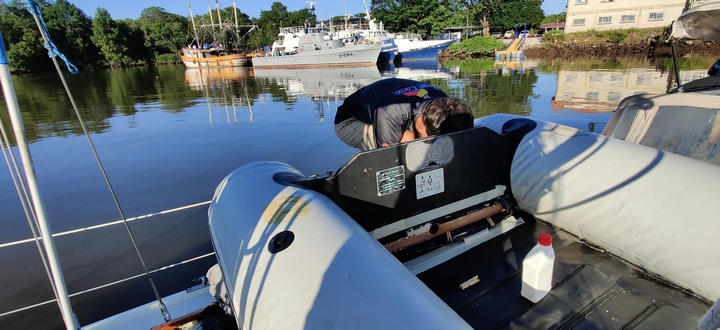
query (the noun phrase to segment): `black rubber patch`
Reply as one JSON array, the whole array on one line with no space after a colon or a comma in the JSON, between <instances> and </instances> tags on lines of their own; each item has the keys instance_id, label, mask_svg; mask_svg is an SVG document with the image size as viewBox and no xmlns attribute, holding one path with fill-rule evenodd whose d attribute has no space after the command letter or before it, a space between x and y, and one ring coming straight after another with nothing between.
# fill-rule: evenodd
<instances>
[{"instance_id":1,"label":"black rubber patch","mask_svg":"<svg viewBox=\"0 0 720 330\"><path fill-rule=\"evenodd\" d=\"M294 234L290 231L283 231L274 236L270 241L268 245L268 249L270 253L275 254L279 252L284 250L291 245L294 240Z\"/></svg>"}]
</instances>

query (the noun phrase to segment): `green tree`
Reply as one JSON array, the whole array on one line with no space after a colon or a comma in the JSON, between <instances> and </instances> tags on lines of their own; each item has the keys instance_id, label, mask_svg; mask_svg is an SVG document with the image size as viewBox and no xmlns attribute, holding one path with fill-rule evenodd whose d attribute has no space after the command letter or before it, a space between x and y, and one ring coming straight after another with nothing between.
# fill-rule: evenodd
<instances>
[{"instance_id":1,"label":"green tree","mask_svg":"<svg viewBox=\"0 0 720 330\"><path fill-rule=\"evenodd\" d=\"M545 16L541 22L541 24L556 23L561 22L565 22L566 18L566 12L564 12L557 14L553 14Z\"/></svg>"},{"instance_id":2,"label":"green tree","mask_svg":"<svg viewBox=\"0 0 720 330\"><path fill-rule=\"evenodd\" d=\"M15 0L9 3L0 2L0 26L6 46L7 55L11 66L15 69L26 71L45 71L51 68L52 64L47 57L47 52L43 46L43 42L36 25L32 17L19 0ZM46 1L36 1L41 9L50 6Z\"/></svg>"},{"instance_id":3,"label":"green tree","mask_svg":"<svg viewBox=\"0 0 720 330\"><path fill-rule=\"evenodd\" d=\"M470 60L450 61L442 63L443 67L459 71L459 78L465 79L467 83L457 86L440 86L449 96L463 99L473 110L474 117L478 118L501 112L525 116L530 115L532 108L530 104L530 98L534 95L533 91L538 79L537 73L531 71L525 74L503 75L501 70L495 68L493 59L474 59Z\"/></svg>"},{"instance_id":4,"label":"green tree","mask_svg":"<svg viewBox=\"0 0 720 330\"><path fill-rule=\"evenodd\" d=\"M266 11L261 11L260 15L254 22L259 27L259 42L261 46L270 45L276 39L279 32L279 27L283 26L282 23L289 21L289 15L286 6L277 1L272 3L270 10ZM285 24L286 27L289 24Z\"/></svg>"},{"instance_id":5,"label":"green tree","mask_svg":"<svg viewBox=\"0 0 720 330\"><path fill-rule=\"evenodd\" d=\"M451 25L451 21L457 10L457 1L427 0L373 0L371 5L373 18L383 22L387 30L394 32L411 32L426 35L437 35L444 32L444 28Z\"/></svg>"},{"instance_id":6,"label":"green tree","mask_svg":"<svg viewBox=\"0 0 720 330\"><path fill-rule=\"evenodd\" d=\"M139 22L133 19L115 20L118 28L120 38L125 41L125 45L128 49L128 54L134 63L148 63L153 61L153 53L145 44L145 36Z\"/></svg>"},{"instance_id":7,"label":"green tree","mask_svg":"<svg viewBox=\"0 0 720 330\"><path fill-rule=\"evenodd\" d=\"M306 18L311 26L314 26L316 22L316 15L310 12L307 8L304 8L299 10L288 13L288 19L287 26L301 26L305 24Z\"/></svg>"},{"instance_id":8,"label":"green tree","mask_svg":"<svg viewBox=\"0 0 720 330\"><path fill-rule=\"evenodd\" d=\"M108 11L103 8L97 8L95 16L92 22L92 40L98 48L99 48L105 64L113 67L131 63L132 60L128 54L126 35L121 35L119 26L111 17Z\"/></svg>"},{"instance_id":9,"label":"green tree","mask_svg":"<svg viewBox=\"0 0 720 330\"><path fill-rule=\"evenodd\" d=\"M494 30L506 30L514 28L516 24L523 23L527 23L527 28L539 26L544 17L544 13L541 8L542 0L505 0L496 6L490 19L490 27Z\"/></svg>"},{"instance_id":10,"label":"green tree","mask_svg":"<svg viewBox=\"0 0 720 330\"><path fill-rule=\"evenodd\" d=\"M502 0L464 0L464 3L467 9L470 22L474 25L478 25L482 27L482 32L483 36L490 36L490 17L497 12L498 7L502 4Z\"/></svg>"},{"instance_id":11,"label":"green tree","mask_svg":"<svg viewBox=\"0 0 720 330\"><path fill-rule=\"evenodd\" d=\"M57 0L51 5L42 9L46 24L54 42L58 47L67 57L72 62L79 67L96 65L99 59L98 50L91 41L92 31L92 23L89 17L81 10L66 0Z\"/></svg>"},{"instance_id":12,"label":"green tree","mask_svg":"<svg viewBox=\"0 0 720 330\"><path fill-rule=\"evenodd\" d=\"M162 7L148 7L143 10L138 22L144 34L145 40L145 46L150 49L155 58L164 54L177 54L187 43L189 39L188 32L188 23L185 17L167 12Z\"/></svg>"}]
</instances>

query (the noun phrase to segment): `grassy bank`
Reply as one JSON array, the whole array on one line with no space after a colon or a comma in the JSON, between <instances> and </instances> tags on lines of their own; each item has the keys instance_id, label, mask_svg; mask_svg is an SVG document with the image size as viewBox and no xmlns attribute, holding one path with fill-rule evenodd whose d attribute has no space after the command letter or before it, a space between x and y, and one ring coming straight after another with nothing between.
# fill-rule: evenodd
<instances>
[{"instance_id":1,"label":"grassy bank","mask_svg":"<svg viewBox=\"0 0 720 330\"><path fill-rule=\"evenodd\" d=\"M561 31L549 31L542 36L543 45L571 45L584 46L608 44L645 44L651 39L655 39L663 33L664 27L637 29L607 30L602 31L594 30L571 33L565 33Z\"/></svg>"},{"instance_id":2,"label":"grassy bank","mask_svg":"<svg viewBox=\"0 0 720 330\"><path fill-rule=\"evenodd\" d=\"M488 37L475 37L450 45L440 57L462 58L487 56L493 54L495 50L502 49L506 47L504 43L494 38Z\"/></svg>"}]
</instances>

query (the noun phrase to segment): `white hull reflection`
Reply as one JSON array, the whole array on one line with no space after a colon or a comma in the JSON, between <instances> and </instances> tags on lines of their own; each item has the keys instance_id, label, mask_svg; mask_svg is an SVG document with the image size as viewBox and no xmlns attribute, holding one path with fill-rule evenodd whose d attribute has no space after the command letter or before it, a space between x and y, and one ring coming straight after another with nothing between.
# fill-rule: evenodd
<instances>
[{"instance_id":1,"label":"white hull reflection","mask_svg":"<svg viewBox=\"0 0 720 330\"><path fill-rule=\"evenodd\" d=\"M274 81L280 85L284 86L286 93L290 96L295 96L306 95L310 97L314 100L338 100L343 99L364 86L365 86L382 78L376 66L370 67L330 68L297 69L291 70L254 68L253 70L255 79L266 79Z\"/></svg>"}]
</instances>

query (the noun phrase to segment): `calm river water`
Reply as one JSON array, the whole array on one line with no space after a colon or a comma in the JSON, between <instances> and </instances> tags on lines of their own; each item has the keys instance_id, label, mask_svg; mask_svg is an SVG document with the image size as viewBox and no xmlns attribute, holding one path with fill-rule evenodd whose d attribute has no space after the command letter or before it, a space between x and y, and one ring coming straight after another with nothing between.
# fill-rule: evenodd
<instances>
[{"instance_id":1,"label":"calm river water","mask_svg":"<svg viewBox=\"0 0 720 330\"><path fill-rule=\"evenodd\" d=\"M664 93L668 85L667 61L650 61L643 59L595 59L556 61L528 59L521 67L495 67L492 60L414 62L406 65L375 68L284 70L255 70L244 68L227 68L204 71L176 66L85 72L67 78L127 216L135 219L131 224L150 269L179 264L154 273L162 295L169 294L193 285L192 279L199 277L214 263L207 225L207 203L220 179L242 164L259 159L287 162L306 174L315 174L337 169L356 152L334 136L333 121L337 106L354 91L383 77L399 77L430 82L451 95L469 102L477 118L499 112L530 116L585 129L593 125L599 132L621 98L638 93ZM70 293L80 293L71 300L82 325L153 299L151 289L143 277L136 277L141 270L122 225L115 222L119 217L57 76L21 75L14 80L41 189L53 232L63 234L56 240ZM0 261L0 323L5 328L61 327L59 312L34 243L7 170L0 170ZM686 80L703 76L714 59L685 59L681 79ZM0 116L7 129L9 121L3 103Z\"/></svg>"}]
</instances>

